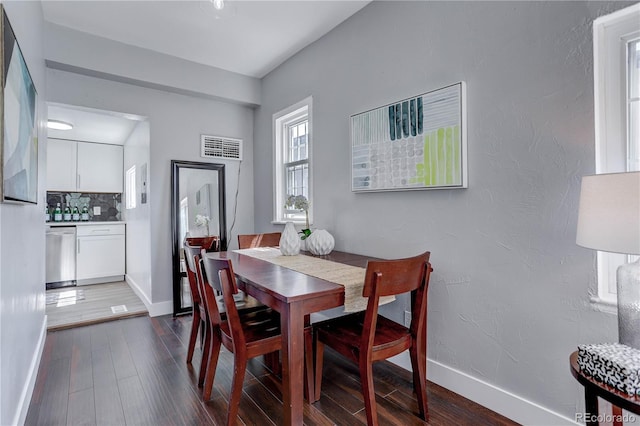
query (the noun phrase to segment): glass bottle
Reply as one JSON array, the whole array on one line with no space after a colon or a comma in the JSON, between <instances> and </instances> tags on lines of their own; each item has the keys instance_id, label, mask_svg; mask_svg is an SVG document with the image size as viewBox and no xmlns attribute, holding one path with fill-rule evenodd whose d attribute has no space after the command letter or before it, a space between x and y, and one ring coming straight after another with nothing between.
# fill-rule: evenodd
<instances>
[{"instance_id":1,"label":"glass bottle","mask_svg":"<svg viewBox=\"0 0 640 426\"><path fill-rule=\"evenodd\" d=\"M61 222L63 218L62 216L62 212L60 203L58 203L57 202L56 207L54 210L54 222Z\"/></svg>"},{"instance_id":2,"label":"glass bottle","mask_svg":"<svg viewBox=\"0 0 640 426\"><path fill-rule=\"evenodd\" d=\"M50 222L51 221L51 217L50 210L48 205L46 205L45 208L45 220L46 222Z\"/></svg>"},{"instance_id":3,"label":"glass bottle","mask_svg":"<svg viewBox=\"0 0 640 426\"><path fill-rule=\"evenodd\" d=\"M67 205L65 205L63 217L63 221L71 221L72 216L70 207Z\"/></svg>"},{"instance_id":4,"label":"glass bottle","mask_svg":"<svg viewBox=\"0 0 640 426\"><path fill-rule=\"evenodd\" d=\"M82 209L81 218L82 221L89 221L89 215L88 206L85 204Z\"/></svg>"},{"instance_id":5,"label":"glass bottle","mask_svg":"<svg viewBox=\"0 0 640 426\"><path fill-rule=\"evenodd\" d=\"M80 219L80 213L77 206L74 206L72 212L72 220L75 221L79 221Z\"/></svg>"}]
</instances>

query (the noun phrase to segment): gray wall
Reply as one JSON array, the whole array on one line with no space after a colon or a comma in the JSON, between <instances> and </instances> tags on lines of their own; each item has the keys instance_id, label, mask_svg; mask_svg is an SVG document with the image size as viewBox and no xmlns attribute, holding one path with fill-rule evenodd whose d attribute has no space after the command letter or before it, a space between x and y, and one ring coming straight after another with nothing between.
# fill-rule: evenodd
<instances>
[{"instance_id":1,"label":"gray wall","mask_svg":"<svg viewBox=\"0 0 640 426\"><path fill-rule=\"evenodd\" d=\"M233 161L212 161L226 164L227 218L229 224L233 223L234 199L239 184L236 229L253 229L252 157L253 131L253 111L249 107L188 96L135 86L62 71L48 69L47 73L48 101L134 114L148 118L150 133L149 192L151 260L151 294L145 295L156 306L151 315L172 312L172 275L171 262L172 250L170 212L171 192L171 160L200 161L205 160L200 157L200 134L212 134L243 139L245 156L240 174L238 170L240 163Z\"/></svg>"},{"instance_id":2,"label":"gray wall","mask_svg":"<svg viewBox=\"0 0 640 426\"><path fill-rule=\"evenodd\" d=\"M45 233L43 215L45 199L46 153L46 129L44 125L47 117L45 75L42 26L43 20L40 2L3 2L38 93L38 137L39 142L38 205L0 204L0 425L16 424L24 420L29 403L46 331L45 316L45 278L44 265Z\"/></svg>"},{"instance_id":3,"label":"gray wall","mask_svg":"<svg viewBox=\"0 0 640 426\"><path fill-rule=\"evenodd\" d=\"M595 252L575 246L575 229L581 176L594 173L594 132L592 26L593 18L628 5L620 2L374 2L263 79L262 103L255 116L255 231L281 230L272 221L272 114L312 94L313 102L314 227L328 229L336 238L336 249L387 258L408 256L430 249L435 270L429 291L428 354L430 361L464 373L571 419L581 404L581 388L569 373L568 356L581 343L617 341L615 316L595 311L588 302L596 287ZM461 80L467 82L469 186L466 190L421 191L355 194L350 191L349 115L436 89ZM401 320L404 307L400 301L386 313Z\"/></svg>"},{"instance_id":4,"label":"gray wall","mask_svg":"<svg viewBox=\"0 0 640 426\"><path fill-rule=\"evenodd\" d=\"M259 105L260 82L258 79L189 61L81 32L47 22L45 29L45 47L47 64L49 68L64 70L137 85L189 95L239 103L247 105Z\"/></svg>"},{"instance_id":5,"label":"gray wall","mask_svg":"<svg viewBox=\"0 0 640 426\"><path fill-rule=\"evenodd\" d=\"M146 204L142 204L140 195L142 190L142 168L146 166L147 172L147 197L151 186L149 181L150 145L150 127L148 121L139 121L125 142L124 147L124 172L136 165L136 207L132 209L125 209L126 202L123 198L122 204L123 218L126 222L126 278L133 286L138 288L142 293L150 297L151 293L151 238L150 234L151 212L150 204L148 198Z\"/></svg>"}]
</instances>

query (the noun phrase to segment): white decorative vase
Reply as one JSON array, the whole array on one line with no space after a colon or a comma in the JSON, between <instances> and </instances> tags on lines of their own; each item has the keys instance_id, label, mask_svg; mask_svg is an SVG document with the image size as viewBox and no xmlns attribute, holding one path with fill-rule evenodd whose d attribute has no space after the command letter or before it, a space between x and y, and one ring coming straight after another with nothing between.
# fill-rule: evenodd
<instances>
[{"instance_id":1,"label":"white decorative vase","mask_svg":"<svg viewBox=\"0 0 640 426\"><path fill-rule=\"evenodd\" d=\"M281 237L279 244L280 250L282 254L286 256L290 256L299 254L300 250L300 238L294 226L293 222L287 222L283 231Z\"/></svg>"},{"instance_id":2,"label":"white decorative vase","mask_svg":"<svg viewBox=\"0 0 640 426\"><path fill-rule=\"evenodd\" d=\"M311 235L307 237L306 242L307 250L316 255L326 255L330 253L333 249L335 245L334 237L327 231L322 229L313 231Z\"/></svg>"}]
</instances>

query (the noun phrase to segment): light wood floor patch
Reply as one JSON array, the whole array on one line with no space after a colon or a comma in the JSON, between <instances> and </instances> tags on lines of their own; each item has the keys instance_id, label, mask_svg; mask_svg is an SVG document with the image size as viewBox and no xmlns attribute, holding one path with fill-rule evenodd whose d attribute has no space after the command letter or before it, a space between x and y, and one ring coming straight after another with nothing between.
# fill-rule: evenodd
<instances>
[{"instance_id":1,"label":"light wood floor patch","mask_svg":"<svg viewBox=\"0 0 640 426\"><path fill-rule=\"evenodd\" d=\"M70 288L63 288L51 290L47 290L47 299L51 300L57 298L66 302L64 303L46 304L48 330L55 330L91 324L134 316L144 315L148 314L146 307L125 281L117 282ZM82 298L74 298L70 296L70 291L78 291Z\"/></svg>"}]
</instances>

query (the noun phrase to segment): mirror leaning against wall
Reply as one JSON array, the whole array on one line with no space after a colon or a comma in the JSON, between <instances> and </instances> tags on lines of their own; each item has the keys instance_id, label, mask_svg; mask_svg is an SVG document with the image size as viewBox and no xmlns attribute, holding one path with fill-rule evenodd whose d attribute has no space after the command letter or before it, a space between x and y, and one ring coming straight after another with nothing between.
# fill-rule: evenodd
<instances>
[{"instance_id":1,"label":"mirror leaning against wall","mask_svg":"<svg viewBox=\"0 0 640 426\"><path fill-rule=\"evenodd\" d=\"M171 160L172 173L171 178L172 184L171 209L172 242L173 294L174 316L191 312L191 294L186 275L186 269L183 246L185 237L194 237L213 236L218 237L217 250L224 251L227 247L225 207L225 180L223 164Z\"/></svg>"}]
</instances>

